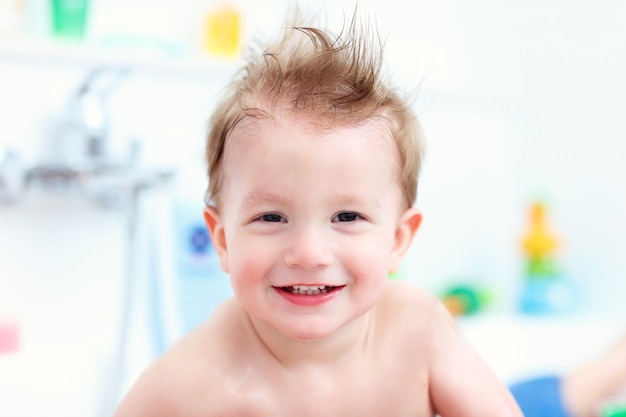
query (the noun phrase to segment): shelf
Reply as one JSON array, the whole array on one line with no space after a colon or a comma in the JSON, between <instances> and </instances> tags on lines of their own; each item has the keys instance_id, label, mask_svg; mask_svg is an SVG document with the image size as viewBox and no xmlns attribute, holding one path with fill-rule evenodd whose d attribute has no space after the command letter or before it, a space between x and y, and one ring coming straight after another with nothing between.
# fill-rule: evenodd
<instances>
[{"instance_id":1,"label":"shelf","mask_svg":"<svg viewBox=\"0 0 626 417\"><path fill-rule=\"evenodd\" d=\"M169 52L166 45L138 45L116 48L109 48L87 43L78 42L20 38L13 39L0 39L0 63L6 63L52 67L72 67L123 66L136 73L167 76L203 78L230 78L243 63L240 58L226 59L217 59L198 53L185 52L178 48L171 48Z\"/></svg>"}]
</instances>

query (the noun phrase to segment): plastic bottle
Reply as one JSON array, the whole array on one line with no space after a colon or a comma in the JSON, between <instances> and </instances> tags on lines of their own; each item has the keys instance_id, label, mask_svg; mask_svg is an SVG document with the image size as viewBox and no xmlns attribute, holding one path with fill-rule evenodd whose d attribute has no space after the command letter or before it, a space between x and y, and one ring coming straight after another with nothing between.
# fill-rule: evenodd
<instances>
[{"instance_id":1,"label":"plastic bottle","mask_svg":"<svg viewBox=\"0 0 626 417\"><path fill-rule=\"evenodd\" d=\"M216 6L210 9L206 18L204 26L204 34L206 49L211 55L219 57L235 57L239 54L241 46L242 16L238 7L230 2L225 0L219 2Z\"/></svg>"}]
</instances>

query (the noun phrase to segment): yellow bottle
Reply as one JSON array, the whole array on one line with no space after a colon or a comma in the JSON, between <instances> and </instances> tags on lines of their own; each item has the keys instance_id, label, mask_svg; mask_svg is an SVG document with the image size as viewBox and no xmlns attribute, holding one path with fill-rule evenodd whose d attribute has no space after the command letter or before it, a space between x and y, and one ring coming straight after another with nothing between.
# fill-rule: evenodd
<instances>
[{"instance_id":1,"label":"yellow bottle","mask_svg":"<svg viewBox=\"0 0 626 417\"><path fill-rule=\"evenodd\" d=\"M211 55L222 57L235 57L240 53L241 45L241 41L242 21L240 12L236 7L228 2L221 3L208 14L205 25L205 36L206 48Z\"/></svg>"}]
</instances>

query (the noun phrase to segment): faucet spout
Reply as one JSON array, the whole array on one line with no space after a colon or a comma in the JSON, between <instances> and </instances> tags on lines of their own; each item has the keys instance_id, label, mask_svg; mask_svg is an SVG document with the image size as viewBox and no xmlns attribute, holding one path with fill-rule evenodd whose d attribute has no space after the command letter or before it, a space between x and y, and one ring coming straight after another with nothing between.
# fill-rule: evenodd
<instances>
[{"instance_id":1,"label":"faucet spout","mask_svg":"<svg viewBox=\"0 0 626 417\"><path fill-rule=\"evenodd\" d=\"M108 98L120 81L128 72L128 67L113 67L101 66L93 69L87 74L70 97L64 118L60 141L62 146L67 148L62 151L68 159L78 160L88 164L98 160L106 159L108 155L108 140L110 123L107 105Z\"/></svg>"}]
</instances>

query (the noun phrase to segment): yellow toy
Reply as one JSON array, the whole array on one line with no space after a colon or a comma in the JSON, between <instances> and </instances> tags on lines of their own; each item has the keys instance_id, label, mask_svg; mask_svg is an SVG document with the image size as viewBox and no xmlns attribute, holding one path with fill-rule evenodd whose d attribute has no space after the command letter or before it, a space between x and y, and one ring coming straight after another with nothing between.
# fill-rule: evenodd
<instances>
[{"instance_id":1,"label":"yellow toy","mask_svg":"<svg viewBox=\"0 0 626 417\"><path fill-rule=\"evenodd\" d=\"M542 202L536 202L531 205L530 214L530 222L528 231L523 237L522 242L522 246L527 258L527 274L531 277L549 277L557 275L554 259L554 255L558 247L558 241L556 237L549 228L547 223L546 208Z\"/></svg>"}]
</instances>

